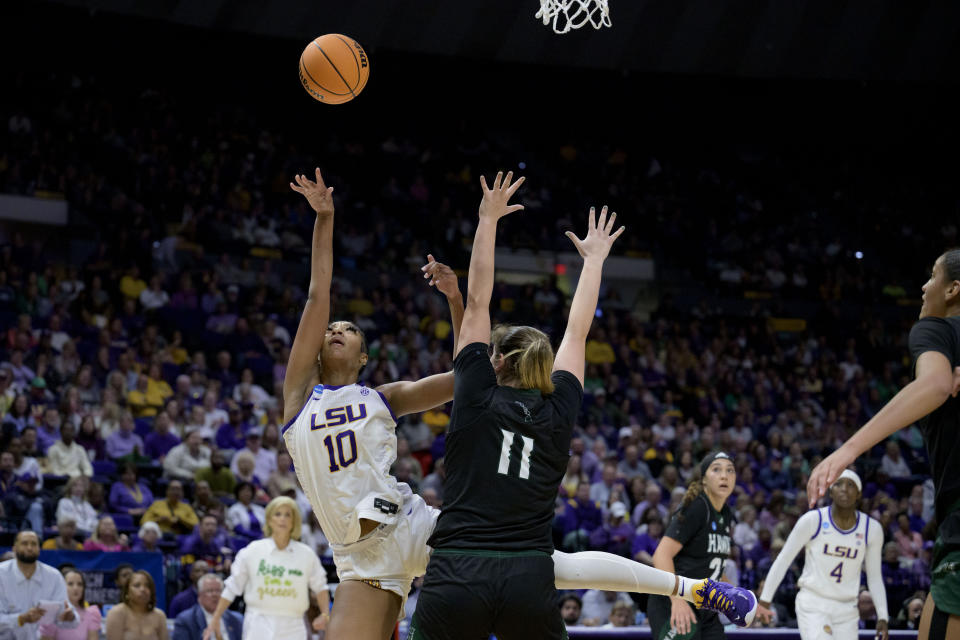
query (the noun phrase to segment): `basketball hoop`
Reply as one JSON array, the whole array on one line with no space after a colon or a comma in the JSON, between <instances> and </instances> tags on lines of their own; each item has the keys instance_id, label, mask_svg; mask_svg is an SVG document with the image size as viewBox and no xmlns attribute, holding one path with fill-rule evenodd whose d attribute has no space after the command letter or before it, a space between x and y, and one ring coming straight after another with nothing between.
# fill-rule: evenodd
<instances>
[{"instance_id":1,"label":"basketball hoop","mask_svg":"<svg viewBox=\"0 0 960 640\"><path fill-rule=\"evenodd\" d=\"M542 20L545 26L552 26L554 33L563 34L582 27L589 23L596 29L611 26L609 11L608 0L540 0L541 8L537 13L535 17Z\"/></svg>"}]
</instances>

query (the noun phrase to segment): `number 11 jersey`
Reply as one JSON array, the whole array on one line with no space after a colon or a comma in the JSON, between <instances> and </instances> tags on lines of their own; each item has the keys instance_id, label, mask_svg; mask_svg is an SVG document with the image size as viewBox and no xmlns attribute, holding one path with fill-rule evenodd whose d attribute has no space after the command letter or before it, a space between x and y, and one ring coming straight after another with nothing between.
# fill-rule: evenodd
<instances>
[{"instance_id":1,"label":"number 11 jersey","mask_svg":"<svg viewBox=\"0 0 960 640\"><path fill-rule=\"evenodd\" d=\"M360 538L360 518L367 519L391 524L398 518L403 499L400 484L389 472L397 454L396 419L382 393L359 384L342 386L317 385L297 416L283 427L282 434L292 458L298 479L316 514L325 536L334 545L350 544Z\"/></svg>"},{"instance_id":2,"label":"number 11 jersey","mask_svg":"<svg viewBox=\"0 0 960 640\"><path fill-rule=\"evenodd\" d=\"M446 437L444 507L429 543L431 547L502 551L536 550L551 554L553 550L551 530L559 484L566 470L573 427L581 405L583 389L576 377L565 370L552 373L553 393L544 396L538 390L499 386L485 343L474 343L463 347L454 362L455 384L453 409Z\"/></svg>"}]
</instances>

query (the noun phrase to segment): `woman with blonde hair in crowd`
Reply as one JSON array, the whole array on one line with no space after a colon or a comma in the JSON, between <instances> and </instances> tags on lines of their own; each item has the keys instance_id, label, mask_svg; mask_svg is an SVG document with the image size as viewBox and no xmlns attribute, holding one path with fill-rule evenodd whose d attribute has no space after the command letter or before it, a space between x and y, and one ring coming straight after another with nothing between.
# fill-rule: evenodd
<instances>
[{"instance_id":1,"label":"woman with blonde hair in crowd","mask_svg":"<svg viewBox=\"0 0 960 640\"><path fill-rule=\"evenodd\" d=\"M83 546L85 551L102 551L106 552L129 551L128 540L126 534L117 535L117 529L114 521L112 517L108 515L102 517L99 521L90 539L85 542Z\"/></svg>"},{"instance_id":2,"label":"woman with blonde hair in crowd","mask_svg":"<svg viewBox=\"0 0 960 640\"><path fill-rule=\"evenodd\" d=\"M121 589L121 603L113 607L108 613L106 623L106 640L129 640L136 638L155 640L168 640L167 618L164 612L156 607L156 587L151 575L142 569L133 573Z\"/></svg>"},{"instance_id":3,"label":"woman with blonde hair in crowd","mask_svg":"<svg viewBox=\"0 0 960 640\"><path fill-rule=\"evenodd\" d=\"M86 476L77 476L70 479L66 484L63 497L59 499L56 514L56 521L70 519L74 521L82 536L86 536L97 527L97 511L85 497L90 482Z\"/></svg>"},{"instance_id":4,"label":"woman with blonde hair in crowd","mask_svg":"<svg viewBox=\"0 0 960 640\"><path fill-rule=\"evenodd\" d=\"M266 521L263 529L264 537L251 543L238 552L217 607L203 635L203 640L221 639L221 617L237 596L243 595L246 606L243 624L243 639L282 638L286 640L305 640L308 636L304 617L310 605L309 591L313 591L321 614L312 621L311 627L315 632L325 629L329 616L329 595L325 571L314 551L299 541L302 528L300 511L294 501L286 496L273 499L266 508Z\"/></svg>"},{"instance_id":5,"label":"woman with blonde hair in crowd","mask_svg":"<svg viewBox=\"0 0 960 640\"><path fill-rule=\"evenodd\" d=\"M104 391L104 402L97 421L100 439L104 440L119 429L120 418L122 414L122 410L120 406L116 401L117 396L114 389L109 388Z\"/></svg>"},{"instance_id":6,"label":"woman with blonde hair in crowd","mask_svg":"<svg viewBox=\"0 0 960 640\"><path fill-rule=\"evenodd\" d=\"M72 628L64 628L51 624L39 626L41 640L98 640L102 619L100 609L95 605L88 605L85 600L85 579L82 573L74 569L67 569L63 574L67 590L67 597L79 616L79 624Z\"/></svg>"}]
</instances>

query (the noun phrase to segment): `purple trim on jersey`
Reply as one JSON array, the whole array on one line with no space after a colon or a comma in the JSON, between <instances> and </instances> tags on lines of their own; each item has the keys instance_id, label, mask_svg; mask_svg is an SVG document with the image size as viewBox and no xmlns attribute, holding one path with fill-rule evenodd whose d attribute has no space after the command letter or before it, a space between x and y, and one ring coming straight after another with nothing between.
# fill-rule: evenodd
<instances>
[{"instance_id":1,"label":"purple trim on jersey","mask_svg":"<svg viewBox=\"0 0 960 640\"><path fill-rule=\"evenodd\" d=\"M818 525L816 531L810 540L814 540L818 536L820 531L822 527L822 509L817 509L818 517Z\"/></svg>"},{"instance_id":2,"label":"purple trim on jersey","mask_svg":"<svg viewBox=\"0 0 960 640\"><path fill-rule=\"evenodd\" d=\"M868 517L866 521L865 528L865 544L868 544L869 540L869 526L870 518Z\"/></svg>"},{"instance_id":3,"label":"purple trim on jersey","mask_svg":"<svg viewBox=\"0 0 960 640\"><path fill-rule=\"evenodd\" d=\"M335 390L351 385L319 385L322 386L324 389Z\"/></svg>"},{"instance_id":4,"label":"purple trim on jersey","mask_svg":"<svg viewBox=\"0 0 960 640\"><path fill-rule=\"evenodd\" d=\"M388 410L394 422L396 423L397 419L389 403L383 393L378 390L375 390L376 392L381 398L384 404Z\"/></svg>"},{"instance_id":5,"label":"purple trim on jersey","mask_svg":"<svg viewBox=\"0 0 960 640\"><path fill-rule=\"evenodd\" d=\"M316 391L317 387L321 387L322 392L322 385L317 385L311 392L310 397L305 401L303 405L294 418L285 424L281 430L280 435L282 438L285 433L300 416L312 398L314 392Z\"/></svg>"},{"instance_id":6,"label":"purple trim on jersey","mask_svg":"<svg viewBox=\"0 0 960 640\"><path fill-rule=\"evenodd\" d=\"M854 526L849 530L843 530L838 527L832 519L832 507L828 507L828 516L831 523L837 531L841 534L846 535L855 532L859 524L860 516L861 512L857 511L857 519Z\"/></svg>"}]
</instances>

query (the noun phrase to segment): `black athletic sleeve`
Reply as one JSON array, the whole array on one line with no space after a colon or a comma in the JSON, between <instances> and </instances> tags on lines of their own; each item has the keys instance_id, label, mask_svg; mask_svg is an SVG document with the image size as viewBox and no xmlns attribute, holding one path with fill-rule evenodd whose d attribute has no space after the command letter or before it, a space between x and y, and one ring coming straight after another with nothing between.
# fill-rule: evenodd
<instances>
[{"instance_id":1,"label":"black athletic sleeve","mask_svg":"<svg viewBox=\"0 0 960 640\"><path fill-rule=\"evenodd\" d=\"M458 354L454 362L455 385L454 394L454 405L464 408L472 407L485 404L489 398L490 394L497 386L496 374L490 361L487 350L488 346L484 343L477 342L466 345Z\"/></svg>"},{"instance_id":2,"label":"black athletic sleeve","mask_svg":"<svg viewBox=\"0 0 960 640\"><path fill-rule=\"evenodd\" d=\"M688 506L679 510L672 518L664 534L669 537L685 545L706 526L707 514L705 502L698 497Z\"/></svg>"},{"instance_id":3,"label":"black athletic sleeve","mask_svg":"<svg viewBox=\"0 0 960 640\"><path fill-rule=\"evenodd\" d=\"M910 331L908 343L911 356L915 368L917 359L925 352L934 351L944 354L953 367L957 365L956 353L957 353L956 335L951 324L942 318L926 317L916 322Z\"/></svg>"}]
</instances>

